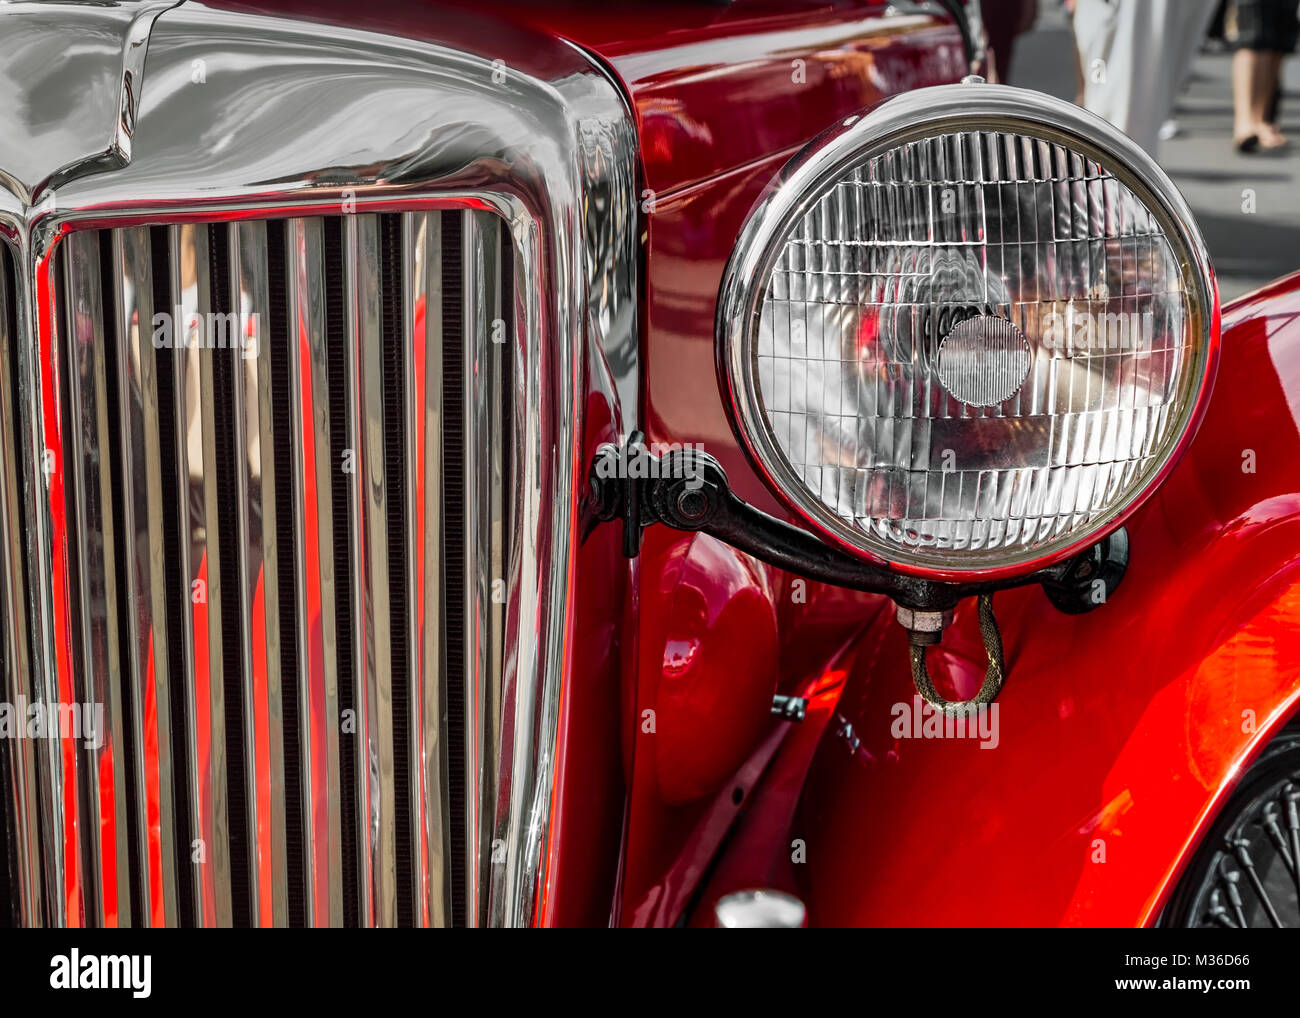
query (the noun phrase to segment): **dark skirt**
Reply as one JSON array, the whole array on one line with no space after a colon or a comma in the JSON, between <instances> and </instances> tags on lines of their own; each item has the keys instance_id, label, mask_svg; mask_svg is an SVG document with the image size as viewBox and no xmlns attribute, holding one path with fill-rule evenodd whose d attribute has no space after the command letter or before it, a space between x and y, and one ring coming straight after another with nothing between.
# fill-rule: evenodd
<instances>
[{"instance_id":1,"label":"dark skirt","mask_svg":"<svg viewBox=\"0 0 1300 1018\"><path fill-rule=\"evenodd\" d=\"M1235 49L1242 49L1290 53L1295 50L1300 30L1300 21L1297 17L1297 0L1228 0L1224 28L1224 40Z\"/></svg>"}]
</instances>

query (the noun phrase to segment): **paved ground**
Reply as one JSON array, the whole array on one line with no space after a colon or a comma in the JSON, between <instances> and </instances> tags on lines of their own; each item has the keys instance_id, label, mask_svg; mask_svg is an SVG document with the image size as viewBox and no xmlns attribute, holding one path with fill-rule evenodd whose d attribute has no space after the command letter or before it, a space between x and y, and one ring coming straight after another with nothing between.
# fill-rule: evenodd
<instances>
[{"instance_id":1,"label":"paved ground","mask_svg":"<svg viewBox=\"0 0 1300 1018\"><path fill-rule=\"evenodd\" d=\"M1223 53L1200 53L1194 63L1192 73L1175 114L1183 132L1163 144L1159 158L1193 208L1209 245L1224 300L1231 298L1287 272L1300 269L1300 56L1291 57L1284 70L1289 86L1284 90L1282 128L1294 141L1285 155L1248 157L1236 154L1230 145L1231 119L1230 55ZM1036 30L1020 39L1010 77L1012 84L1035 88L1065 98L1073 98L1075 86L1069 30L1057 0L1040 0L1041 12ZM1255 214L1243 213L1243 191L1254 190Z\"/></svg>"}]
</instances>

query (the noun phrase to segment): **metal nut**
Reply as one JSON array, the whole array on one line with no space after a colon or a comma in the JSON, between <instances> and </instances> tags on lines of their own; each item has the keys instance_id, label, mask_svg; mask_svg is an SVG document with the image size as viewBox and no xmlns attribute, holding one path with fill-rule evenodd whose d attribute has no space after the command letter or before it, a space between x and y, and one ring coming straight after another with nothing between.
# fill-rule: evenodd
<instances>
[{"instance_id":1,"label":"metal nut","mask_svg":"<svg viewBox=\"0 0 1300 1018\"><path fill-rule=\"evenodd\" d=\"M940 633L953 621L953 614L951 610L937 612L933 611L914 611L896 603L896 619L904 628L914 632L929 633Z\"/></svg>"}]
</instances>

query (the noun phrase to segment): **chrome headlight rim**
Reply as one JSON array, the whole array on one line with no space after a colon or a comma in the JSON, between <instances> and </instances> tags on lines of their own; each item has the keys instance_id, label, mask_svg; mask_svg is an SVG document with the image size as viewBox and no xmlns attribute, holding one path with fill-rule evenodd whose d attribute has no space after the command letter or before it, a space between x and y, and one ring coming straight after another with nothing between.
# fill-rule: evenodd
<instances>
[{"instance_id":1,"label":"chrome headlight rim","mask_svg":"<svg viewBox=\"0 0 1300 1018\"><path fill-rule=\"evenodd\" d=\"M891 98L826 130L786 164L749 214L724 272L718 300L715 335L718 377L732 427L750 462L769 489L795 515L828 542L861 559L902 573L935 579L968 581L1020 575L1062 561L1099 541L1124 523L1166 479L1191 443L1208 404L1218 360L1220 320L1217 286L1206 245L1189 206L1165 173L1149 155L1117 128L1071 103L1038 92L979 81L925 88ZM885 151L929 136L969 131L994 131L1026 135L1063 147L1103 166L1153 214L1168 240L1186 287L1189 325L1196 347L1176 426L1177 439L1164 459L1154 461L1135 481L1128 496L1096 515L1087 527L1044 548L1010 549L1003 562L961 564L959 552L927 550L893 556L815 497L788 462L763 411L755 361L762 305L767 284L792 230L846 172Z\"/></svg>"}]
</instances>

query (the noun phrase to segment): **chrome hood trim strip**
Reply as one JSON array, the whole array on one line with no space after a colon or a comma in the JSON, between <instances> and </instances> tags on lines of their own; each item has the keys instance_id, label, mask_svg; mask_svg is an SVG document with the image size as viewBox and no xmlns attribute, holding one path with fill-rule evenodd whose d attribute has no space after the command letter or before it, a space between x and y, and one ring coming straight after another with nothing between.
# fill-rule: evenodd
<instances>
[{"instance_id":1,"label":"chrome hood trim strip","mask_svg":"<svg viewBox=\"0 0 1300 1018\"><path fill-rule=\"evenodd\" d=\"M179 0L148 0L101 5L24 2L10 3L3 12L5 29L0 37L0 135L6 138L6 157L0 169L0 185L26 205L39 204L49 190L77 176L117 169L129 163L149 36L156 18ZM102 148L93 148L95 138L103 139ZM76 60L75 74L66 65Z\"/></svg>"}]
</instances>

